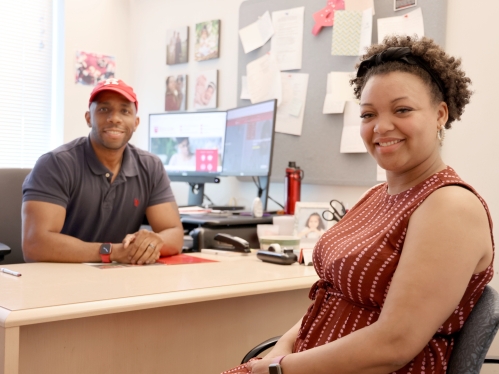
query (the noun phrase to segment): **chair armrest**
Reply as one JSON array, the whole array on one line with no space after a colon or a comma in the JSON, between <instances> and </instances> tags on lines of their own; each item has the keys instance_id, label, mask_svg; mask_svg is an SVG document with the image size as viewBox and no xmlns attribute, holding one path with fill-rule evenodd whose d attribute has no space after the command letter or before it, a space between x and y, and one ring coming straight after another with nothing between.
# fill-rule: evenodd
<instances>
[{"instance_id":1,"label":"chair armrest","mask_svg":"<svg viewBox=\"0 0 499 374\"><path fill-rule=\"evenodd\" d=\"M491 356L486 356L485 360L484 358L484 363L487 364L499 364L499 356L495 356L489 355Z\"/></svg>"},{"instance_id":2,"label":"chair armrest","mask_svg":"<svg viewBox=\"0 0 499 374\"><path fill-rule=\"evenodd\" d=\"M261 353L270 348L274 346L280 338L282 336L278 336L269 339L259 344L252 349L246 354L241 363L242 364L246 363L247 362L252 358L256 357Z\"/></svg>"},{"instance_id":3,"label":"chair armrest","mask_svg":"<svg viewBox=\"0 0 499 374\"><path fill-rule=\"evenodd\" d=\"M5 255L9 255L7 254L11 253L11 248L9 247L5 244L0 242L0 261L3 261Z\"/></svg>"}]
</instances>

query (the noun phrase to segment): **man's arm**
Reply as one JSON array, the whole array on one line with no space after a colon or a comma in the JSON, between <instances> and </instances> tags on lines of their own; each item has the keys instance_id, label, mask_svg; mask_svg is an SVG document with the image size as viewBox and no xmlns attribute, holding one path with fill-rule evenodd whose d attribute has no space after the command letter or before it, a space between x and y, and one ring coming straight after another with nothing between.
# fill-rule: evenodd
<instances>
[{"instance_id":1,"label":"man's arm","mask_svg":"<svg viewBox=\"0 0 499 374\"><path fill-rule=\"evenodd\" d=\"M130 260L131 263L144 264L154 263L160 256L166 256L178 254L182 248L183 242L183 228L179 216L177 204L174 202L168 202L151 206L146 209L146 216L153 231L142 230L134 234L128 235L123 242L126 248L130 247L130 253L133 254Z\"/></svg>"},{"instance_id":2,"label":"man's arm","mask_svg":"<svg viewBox=\"0 0 499 374\"><path fill-rule=\"evenodd\" d=\"M23 203L22 208L22 248L25 261L30 262L101 262L99 251L100 243L87 243L75 238L61 233L64 224L66 213L66 209L59 205L45 202L35 201L28 201Z\"/></svg>"},{"instance_id":3,"label":"man's arm","mask_svg":"<svg viewBox=\"0 0 499 374\"><path fill-rule=\"evenodd\" d=\"M64 224L66 213L66 209L60 205L38 201L28 201L23 203L22 208L22 248L25 261L30 262L66 262L71 263L94 262L101 262L99 251L101 243L88 243L76 238L61 233ZM111 260L123 263L129 263L131 257L130 252L130 248L126 248L123 243L113 243L111 256Z\"/></svg>"}]
</instances>

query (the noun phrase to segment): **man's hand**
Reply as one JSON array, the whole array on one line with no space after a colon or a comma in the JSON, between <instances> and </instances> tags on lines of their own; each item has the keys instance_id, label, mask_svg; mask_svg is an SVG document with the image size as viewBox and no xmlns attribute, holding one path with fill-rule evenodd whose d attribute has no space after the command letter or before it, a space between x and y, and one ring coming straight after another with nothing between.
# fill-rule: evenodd
<instances>
[{"instance_id":1,"label":"man's hand","mask_svg":"<svg viewBox=\"0 0 499 374\"><path fill-rule=\"evenodd\" d=\"M123 249L119 255L119 259L116 257L116 261L129 263L138 265L155 263L160 258L160 252L164 244L160 235L156 233L146 230L141 230L137 232L126 236L123 241Z\"/></svg>"}]
</instances>

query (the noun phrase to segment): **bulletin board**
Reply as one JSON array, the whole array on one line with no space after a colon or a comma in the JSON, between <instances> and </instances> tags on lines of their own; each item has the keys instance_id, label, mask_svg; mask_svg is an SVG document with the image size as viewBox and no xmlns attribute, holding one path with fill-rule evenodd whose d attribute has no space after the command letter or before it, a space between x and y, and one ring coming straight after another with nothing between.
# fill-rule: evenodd
<instances>
[{"instance_id":1,"label":"bulletin board","mask_svg":"<svg viewBox=\"0 0 499 374\"><path fill-rule=\"evenodd\" d=\"M322 114L326 92L327 74L333 71L353 72L359 57L349 56L331 56L332 34L332 27L323 28L316 37L311 32L314 25L313 14L321 9L327 4L327 0L246 0L241 4L239 12L239 29L255 22L266 10L270 12L304 6L304 27L302 69L289 72L309 73L308 89L304 113L302 135L298 136L280 133L276 133L273 156L271 181L280 182L284 181L285 169L289 161L293 161L305 171L303 183L314 184L360 186L371 186L377 183L376 176L376 163L368 153L340 153L340 143L343 124L343 114ZM417 0L417 5L422 11L424 23L425 36L432 38L441 46L445 46L445 39L447 16L447 0ZM393 7L394 0L374 0L375 12L373 19L372 43L377 43L377 19L403 15L416 9L415 7L394 12ZM238 63L238 97L241 91L241 76L246 75L246 64L262 56L270 50L270 40L261 48L245 54L239 40ZM250 105L250 101L238 98L238 106Z\"/></svg>"}]
</instances>

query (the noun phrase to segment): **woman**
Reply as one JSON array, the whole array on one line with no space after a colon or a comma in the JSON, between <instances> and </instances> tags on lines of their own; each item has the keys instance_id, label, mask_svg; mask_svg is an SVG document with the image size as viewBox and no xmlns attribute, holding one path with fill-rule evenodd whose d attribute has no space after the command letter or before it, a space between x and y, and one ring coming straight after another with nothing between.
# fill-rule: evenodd
<instances>
[{"instance_id":1,"label":"woman","mask_svg":"<svg viewBox=\"0 0 499 374\"><path fill-rule=\"evenodd\" d=\"M357 77L352 80L355 94L360 101L361 135L368 151L387 173L387 182L370 189L345 216L319 239L314 251L314 265L320 279L311 289L310 296L314 301L302 320L284 334L272 351L263 359L250 362L244 367L233 369L229 373L269 373L269 364L280 361L283 373L445 373L455 338L492 276L493 244L490 216L486 204L471 186L462 181L453 169L445 165L441 158L440 149L445 133L454 120L459 120L471 95L468 86L471 82L460 68L460 61L448 55L429 38L390 37L381 45L371 46L358 67Z\"/></svg>"},{"instance_id":2,"label":"woman","mask_svg":"<svg viewBox=\"0 0 499 374\"><path fill-rule=\"evenodd\" d=\"M187 137L180 137L176 139L177 145L176 144L177 152L172 155L169 161L168 165L176 167L175 171L176 170L196 170L196 159L194 153L191 152L189 138Z\"/></svg>"},{"instance_id":3,"label":"woman","mask_svg":"<svg viewBox=\"0 0 499 374\"><path fill-rule=\"evenodd\" d=\"M320 215L316 212L313 212L308 218L304 228L299 234L300 238L316 239L320 237L325 231L325 226Z\"/></svg>"}]
</instances>

